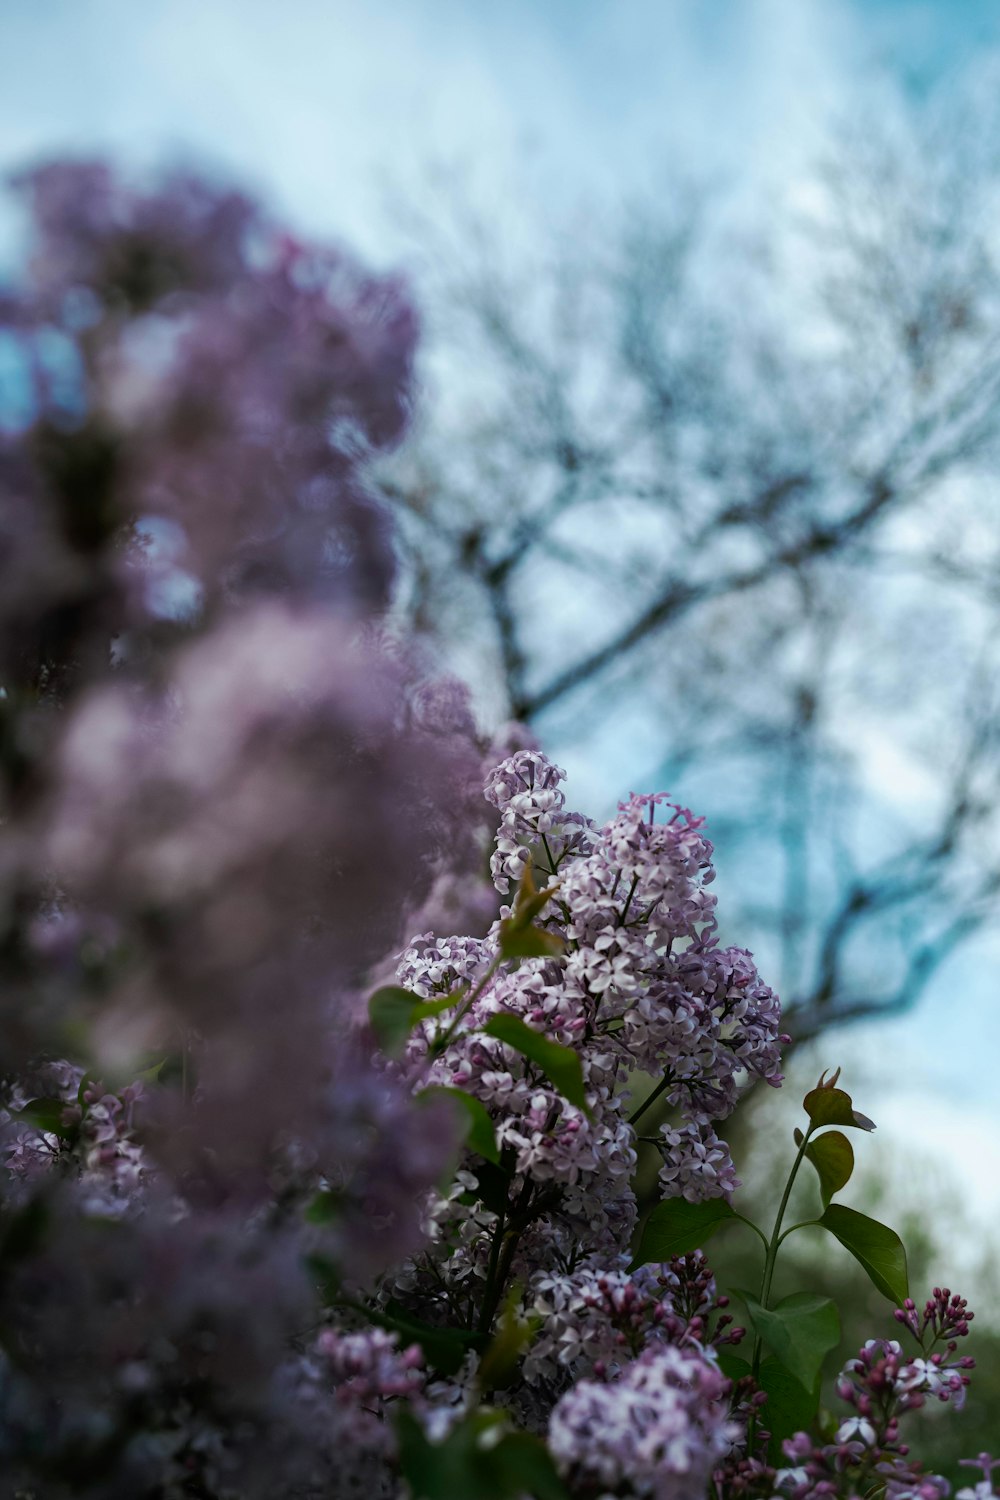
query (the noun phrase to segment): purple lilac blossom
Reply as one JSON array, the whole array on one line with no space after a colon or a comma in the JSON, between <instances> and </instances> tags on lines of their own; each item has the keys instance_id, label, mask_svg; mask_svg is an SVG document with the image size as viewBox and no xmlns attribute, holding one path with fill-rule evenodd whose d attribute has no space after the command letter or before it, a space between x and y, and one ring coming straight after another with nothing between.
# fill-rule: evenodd
<instances>
[{"instance_id":1,"label":"purple lilac blossom","mask_svg":"<svg viewBox=\"0 0 1000 1500\"><path fill-rule=\"evenodd\" d=\"M355 1020L366 975L437 886L476 862L482 838L480 751L463 687L429 681L428 664L386 626L394 572L390 518L371 477L371 459L401 437L409 409L416 315L399 280L368 275L342 252L297 242L248 199L185 176L137 188L102 164L57 163L25 175L17 185L33 216L26 273L0 291L0 329L19 358L28 398L21 412L0 411L0 873L0 1247L22 1246L0 1275L0 1320L16 1357L0 1370L0 1487L56 1495L71 1481L100 1496L277 1494L330 1446L289 1397L289 1355L319 1313L313 1263L360 1287L419 1243L423 1201L455 1150L455 1119L443 1105L416 1106L406 1087L375 1067ZM323 1219L304 1212L316 1198L334 1206ZM327 1360L327 1389L341 1378Z\"/></svg>"},{"instance_id":2,"label":"purple lilac blossom","mask_svg":"<svg viewBox=\"0 0 1000 1500\"><path fill-rule=\"evenodd\" d=\"M467 986L473 994L454 1025L448 1014L422 1022L413 1032L401 1070L415 1088L437 1085L469 1091L486 1106L512 1170L511 1199L521 1204L510 1269L525 1281L572 1261L610 1270L627 1252L636 1217L631 1181L636 1159L636 1130L630 1122L629 1079L638 1069L667 1077L669 1100L689 1115L675 1139L668 1136L664 1182L692 1197L730 1193L736 1184L728 1154L709 1123L728 1114L736 1102L738 1081L749 1073L779 1083L779 1006L743 950L718 950L710 846L699 821L663 797L632 797L603 829L565 807L563 772L537 750L527 748L503 760L487 777L486 798L501 814L492 866L500 894L533 863L537 885L554 887L538 921L564 941L564 957L529 959L484 979L498 955L499 923L482 939L420 935L404 950L396 980L427 999ZM427 1210L435 1247L405 1273L402 1284L425 1315L442 1316L475 1302L486 1278L498 1215L464 1193L437 1199ZM579 1053L589 1111L578 1108L524 1055L481 1030L492 1017L508 1013Z\"/></svg>"},{"instance_id":3,"label":"purple lilac blossom","mask_svg":"<svg viewBox=\"0 0 1000 1500\"><path fill-rule=\"evenodd\" d=\"M723 1399L727 1384L717 1367L701 1354L668 1346L648 1350L609 1382L580 1380L555 1406L549 1426L549 1446L560 1468L574 1486L589 1487L601 1495L628 1494L653 1497L657 1500L703 1500L714 1469L730 1450L737 1434Z\"/></svg>"}]
</instances>

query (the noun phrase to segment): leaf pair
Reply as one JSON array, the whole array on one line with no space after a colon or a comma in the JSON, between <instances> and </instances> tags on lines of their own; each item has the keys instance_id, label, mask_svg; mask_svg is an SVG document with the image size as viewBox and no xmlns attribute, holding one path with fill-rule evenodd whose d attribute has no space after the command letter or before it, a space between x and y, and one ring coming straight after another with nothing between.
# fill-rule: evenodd
<instances>
[{"instance_id":1,"label":"leaf pair","mask_svg":"<svg viewBox=\"0 0 1000 1500\"><path fill-rule=\"evenodd\" d=\"M739 1295L745 1303L755 1331L785 1370L809 1392L817 1386L823 1360L828 1352L837 1346L840 1336L840 1321L837 1308L830 1299L806 1292L795 1293L784 1299L774 1307L766 1309L752 1293L740 1291Z\"/></svg>"},{"instance_id":2,"label":"leaf pair","mask_svg":"<svg viewBox=\"0 0 1000 1500\"><path fill-rule=\"evenodd\" d=\"M770 1433L769 1460L781 1463L783 1439L810 1427L819 1409L821 1370L825 1356L839 1344L841 1319L832 1300L803 1292L786 1297L774 1307L766 1310L752 1293L740 1291L736 1294L744 1300L754 1330L771 1354L760 1363L756 1382L769 1398L762 1416L764 1425ZM725 1352L719 1357L724 1373L734 1381L752 1374L749 1362Z\"/></svg>"},{"instance_id":3,"label":"leaf pair","mask_svg":"<svg viewBox=\"0 0 1000 1500\"><path fill-rule=\"evenodd\" d=\"M889 1227L857 1211L842 1205L830 1205L815 1224L828 1230L861 1264L878 1290L900 1307L909 1294L905 1249L898 1234ZM659 1263L702 1247L719 1228L728 1222L739 1222L739 1217L724 1199L715 1199L693 1204L680 1199L665 1201L654 1208L645 1222L632 1268L649 1263Z\"/></svg>"}]
</instances>

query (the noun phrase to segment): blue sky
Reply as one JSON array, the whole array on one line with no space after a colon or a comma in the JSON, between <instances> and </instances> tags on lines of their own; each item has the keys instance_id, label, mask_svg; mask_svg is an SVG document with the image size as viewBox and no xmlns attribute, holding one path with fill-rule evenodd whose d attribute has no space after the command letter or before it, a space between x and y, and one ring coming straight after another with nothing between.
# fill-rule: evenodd
<instances>
[{"instance_id":1,"label":"blue sky","mask_svg":"<svg viewBox=\"0 0 1000 1500\"><path fill-rule=\"evenodd\" d=\"M0 166L65 149L105 148L146 159L192 152L265 189L308 226L348 235L371 255L387 249L380 198L389 178L407 182L431 161L475 157L497 171L530 152L541 158L554 187L574 194L610 184L635 187L652 180L667 159L757 187L783 179L809 154L830 116L849 107L857 85L874 74L906 79L912 87L1000 45L1000 9L988 0L504 0L160 0L4 0L0 12Z\"/></svg>"},{"instance_id":2,"label":"blue sky","mask_svg":"<svg viewBox=\"0 0 1000 1500\"><path fill-rule=\"evenodd\" d=\"M862 91L924 88L944 75L987 66L1000 51L1000 5L991 0L446 0L0 0L0 170L56 153L107 151L141 163L181 157L205 161L265 194L307 231L345 237L376 262L399 254L387 208L395 193L415 190L430 164L470 164L485 195L509 193L526 158L547 192L568 200L653 187L666 167L714 176L750 196L785 191L811 160L830 123L851 112ZM992 1080L940 1065L923 1044L929 1017L922 1011L904 1023L864 1029L836 1044L834 1060L896 1057L897 1091L882 1104L897 1141L914 1134L929 1151L952 1131L961 1131L984 1213L1000 1210L1000 1197L982 1185L1000 1182L1000 1133ZM1000 1047L1000 1020L991 1039L983 1028L981 998L969 1009L981 953L954 974L951 1027L978 1025L980 1042Z\"/></svg>"}]
</instances>

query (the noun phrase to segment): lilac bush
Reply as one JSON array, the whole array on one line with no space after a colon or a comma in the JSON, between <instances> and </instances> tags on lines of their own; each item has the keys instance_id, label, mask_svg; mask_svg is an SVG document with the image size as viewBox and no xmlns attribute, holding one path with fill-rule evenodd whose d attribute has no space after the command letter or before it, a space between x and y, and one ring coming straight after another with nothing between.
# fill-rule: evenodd
<instances>
[{"instance_id":1,"label":"lilac bush","mask_svg":"<svg viewBox=\"0 0 1000 1500\"><path fill-rule=\"evenodd\" d=\"M854 1168L847 1131L872 1129L833 1075L808 1093L795 1156L770 1235L742 1215L724 1124L754 1084L781 1085L780 1006L746 950L719 941L711 845L701 820L663 795L631 797L604 826L566 807L562 772L514 725L489 746L476 732L465 693L391 632L392 534L370 464L406 427L416 321L402 285L289 237L249 200L182 177L140 191L99 165L55 164L22 179L35 227L24 281L0 294L0 339L15 380L0 408L0 1475L25 1500L82 1494L120 1500L384 1497L388 1500L566 1500L946 1494L899 1440L906 1416L932 1398L960 1407L971 1362L957 1353L971 1316L961 1298L939 1289L918 1313L895 1232L834 1200ZM819 1408L820 1369L840 1337L836 1307L807 1290L774 1303L772 1281L792 1183L805 1160L817 1171L824 1228L862 1264L917 1352L876 1337L842 1371L833 1426ZM702 1248L721 1229L749 1230L763 1246L759 1290L726 1293ZM642 1148L658 1153L658 1203L639 1205L635 1166Z\"/></svg>"}]
</instances>

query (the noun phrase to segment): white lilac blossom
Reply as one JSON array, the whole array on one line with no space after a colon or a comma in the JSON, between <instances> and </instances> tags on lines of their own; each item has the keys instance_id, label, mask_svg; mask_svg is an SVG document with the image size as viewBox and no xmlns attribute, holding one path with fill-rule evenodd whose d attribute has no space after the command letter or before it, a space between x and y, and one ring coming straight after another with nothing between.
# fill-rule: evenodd
<instances>
[{"instance_id":1,"label":"white lilac blossom","mask_svg":"<svg viewBox=\"0 0 1000 1500\"><path fill-rule=\"evenodd\" d=\"M659 1146L665 1159L659 1173L659 1181L664 1198L680 1196L693 1203L716 1197L730 1198L739 1184L727 1146L710 1126L696 1121L677 1129L666 1126L661 1127Z\"/></svg>"},{"instance_id":2,"label":"white lilac blossom","mask_svg":"<svg viewBox=\"0 0 1000 1500\"><path fill-rule=\"evenodd\" d=\"M994 1460L988 1452L982 1452L973 1460L959 1460L963 1467L978 1468L983 1476L974 1486L967 1486L957 1491L955 1500L991 1500L995 1493L993 1471L1000 1466L1000 1460Z\"/></svg>"},{"instance_id":3,"label":"white lilac blossom","mask_svg":"<svg viewBox=\"0 0 1000 1500\"><path fill-rule=\"evenodd\" d=\"M640 1069L662 1077L666 1099L688 1118L665 1136L662 1181L667 1195L728 1196L737 1184L728 1152L710 1126L734 1108L739 1080L751 1074L779 1083L779 1006L743 950L716 948L711 846L700 821L662 796L630 798L604 828L565 808L562 771L537 750L526 748L503 760L487 777L486 797L501 814L492 869L502 895L531 863L537 885L551 890L538 921L563 944L560 956L527 959L514 968L500 964L500 922L482 939L420 935L402 954L395 978L422 998L456 996L456 1009L420 1022L411 1037L401 1071L418 1089L436 1085L466 1091L487 1107L510 1174L510 1202L518 1205L513 1233L507 1228L511 1272L529 1280L538 1272L599 1256L606 1267L627 1252L636 1217L631 1181L637 1155L629 1080ZM420 1285L423 1312L441 1315L450 1296L469 1297L487 1278L497 1218L460 1202L450 1211L440 1202L429 1210L436 1243L405 1276L411 1293ZM577 1052L581 1062L588 1110L578 1107L517 1049L482 1031L492 1017L510 1015Z\"/></svg>"},{"instance_id":4,"label":"white lilac blossom","mask_svg":"<svg viewBox=\"0 0 1000 1500\"><path fill-rule=\"evenodd\" d=\"M648 1350L610 1381L580 1380L556 1405L549 1424L549 1446L562 1472L585 1493L646 1495L656 1500L703 1500L713 1469L730 1450L737 1434L722 1398L727 1384L716 1366L702 1354L668 1346Z\"/></svg>"},{"instance_id":5,"label":"white lilac blossom","mask_svg":"<svg viewBox=\"0 0 1000 1500\"><path fill-rule=\"evenodd\" d=\"M942 1350L923 1356L905 1356L897 1340L867 1340L856 1359L845 1365L838 1378L837 1389L842 1399L851 1403L864 1416L868 1414L869 1398L871 1389L892 1392L897 1412L921 1408L929 1395L960 1408L964 1403L968 1377L963 1373L969 1366L968 1358L949 1359L956 1347L954 1339Z\"/></svg>"},{"instance_id":6,"label":"white lilac blossom","mask_svg":"<svg viewBox=\"0 0 1000 1500\"><path fill-rule=\"evenodd\" d=\"M548 846L554 860L574 845L585 848L590 824L578 814L565 814L565 797L559 785L566 775L536 749L524 749L504 760L489 773L485 786L486 799L501 813L490 868L498 891L505 894L519 881L532 858L533 847L541 840Z\"/></svg>"},{"instance_id":7,"label":"white lilac blossom","mask_svg":"<svg viewBox=\"0 0 1000 1500\"><path fill-rule=\"evenodd\" d=\"M602 1378L614 1377L646 1348L663 1344L702 1351L711 1316L727 1307L727 1299L718 1297L715 1283L699 1252L667 1266L646 1265L631 1273L624 1266L603 1268L593 1263L568 1273L538 1272L527 1290L527 1315L537 1329L524 1359L523 1374L529 1385L546 1384L557 1392L571 1380L599 1373ZM715 1321L714 1344L729 1342L740 1334L723 1335L730 1320L725 1314Z\"/></svg>"}]
</instances>

